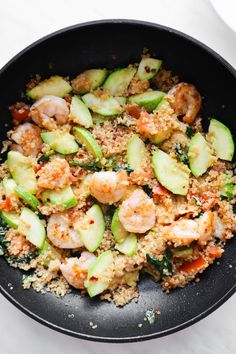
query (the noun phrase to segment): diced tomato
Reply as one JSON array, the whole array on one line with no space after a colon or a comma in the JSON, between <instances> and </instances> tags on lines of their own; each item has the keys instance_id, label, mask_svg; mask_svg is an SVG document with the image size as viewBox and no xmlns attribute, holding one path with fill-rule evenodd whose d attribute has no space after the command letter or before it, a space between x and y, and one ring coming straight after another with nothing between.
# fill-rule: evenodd
<instances>
[{"instance_id":1,"label":"diced tomato","mask_svg":"<svg viewBox=\"0 0 236 354\"><path fill-rule=\"evenodd\" d=\"M127 104L125 108L126 112L131 116L137 119L138 119L142 110L141 109L138 105L132 104Z\"/></svg>"},{"instance_id":2,"label":"diced tomato","mask_svg":"<svg viewBox=\"0 0 236 354\"><path fill-rule=\"evenodd\" d=\"M11 112L13 119L13 124L16 125L17 125L24 121L28 119L30 108L27 104L20 102L14 105L9 107L9 109Z\"/></svg>"},{"instance_id":3,"label":"diced tomato","mask_svg":"<svg viewBox=\"0 0 236 354\"><path fill-rule=\"evenodd\" d=\"M94 220L89 220L89 224L94 224Z\"/></svg>"},{"instance_id":4,"label":"diced tomato","mask_svg":"<svg viewBox=\"0 0 236 354\"><path fill-rule=\"evenodd\" d=\"M10 211L12 209L12 205L11 200L9 196L7 196L4 201L3 199L0 204L0 210Z\"/></svg>"},{"instance_id":5,"label":"diced tomato","mask_svg":"<svg viewBox=\"0 0 236 354\"><path fill-rule=\"evenodd\" d=\"M183 264L179 269L179 271L185 272L188 273L196 273L203 268L206 267L207 263L205 259L202 257L199 258L192 262L188 262Z\"/></svg>"}]
</instances>

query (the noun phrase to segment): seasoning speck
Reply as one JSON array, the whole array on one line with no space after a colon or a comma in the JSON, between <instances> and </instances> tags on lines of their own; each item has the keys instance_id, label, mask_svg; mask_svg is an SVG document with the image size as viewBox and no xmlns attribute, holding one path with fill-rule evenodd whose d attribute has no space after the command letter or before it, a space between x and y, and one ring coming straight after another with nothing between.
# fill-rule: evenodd
<instances>
[{"instance_id":1,"label":"seasoning speck","mask_svg":"<svg viewBox=\"0 0 236 354\"><path fill-rule=\"evenodd\" d=\"M146 317L150 325L153 325L154 324L156 319L156 315L154 309L148 309L146 312Z\"/></svg>"},{"instance_id":2,"label":"seasoning speck","mask_svg":"<svg viewBox=\"0 0 236 354\"><path fill-rule=\"evenodd\" d=\"M233 267L230 263L229 268L233 268Z\"/></svg>"},{"instance_id":3,"label":"seasoning speck","mask_svg":"<svg viewBox=\"0 0 236 354\"><path fill-rule=\"evenodd\" d=\"M138 326L140 329L142 327L142 323L139 323Z\"/></svg>"},{"instance_id":4,"label":"seasoning speck","mask_svg":"<svg viewBox=\"0 0 236 354\"><path fill-rule=\"evenodd\" d=\"M92 329L96 329L98 326L97 325L93 325L92 328Z\"/></svg>"},{"instance_id":5,"label":"seasoning speck","mask_svg":"<svg viewBox=\"0 0 236 354\"><path fill-rule=\"evenodd\" d=\"M68 318L74 318L75 317L74 314L68 314Z\"/></svg>"}]
</instances>

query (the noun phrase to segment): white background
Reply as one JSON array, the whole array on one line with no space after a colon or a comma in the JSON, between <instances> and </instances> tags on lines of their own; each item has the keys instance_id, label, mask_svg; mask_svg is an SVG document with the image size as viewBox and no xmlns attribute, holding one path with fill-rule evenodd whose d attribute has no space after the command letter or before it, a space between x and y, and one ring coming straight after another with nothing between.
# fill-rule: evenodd
<instances>
[{"instance_id":1,"label":"white background","mask_svg":"<svg viewBox=\"0 0 236 354\"><path fill-rule=\"evenodd\" d=\"M219 53L236 68L236 34L225 25L215 12L207 0L147 0L143 1L121 0L42 0L38 1L28 0L7 0L1 2L0 17L0 68L15 54L29 44L43 36L63 27L90 20L110 18L129 18L145 20L155 22L181 30L205 43ZM9 303L0 294L0 354L16 354L20 353L29 354L83 354L101 352L105 354L133 353L138 354L145 353L172 354L231 354L236 353L236 295L226 302L223 306L205 319L187 329L167 337L143 343L125 344L103 344L88 342L68 337L46 328L27 317ZM226 7L228 0L222 0Z\"/></svg>"}]
</instances>

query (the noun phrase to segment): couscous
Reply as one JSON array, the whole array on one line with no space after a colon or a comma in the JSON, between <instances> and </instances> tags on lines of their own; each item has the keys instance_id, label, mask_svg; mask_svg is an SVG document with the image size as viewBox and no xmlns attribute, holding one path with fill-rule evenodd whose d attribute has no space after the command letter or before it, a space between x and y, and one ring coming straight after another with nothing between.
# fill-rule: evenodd
<instances>
[{"instance_id":1,"label":"couscous","mask_svg":"<svg viewBox=\"0 0 236 354\"><path fill-rule=\"evenodd\" d=\"M127 67L109 72L106 68L86 70L71 80L56 75L42 81L39 75L30 81L26 91L25 102L18 102L10 107L12 118L12 126L3 145L3 151L8 157L0 166L0 205L1 215L0 248L1 254L11 266L20 268L23 272L22 282L25 289L32 287L38 292L52 291L58 296L64 296L73 287L92 297L99 295L102 300L112 301L118 306L123 306L131 300L138 301L137 283L141 272L145 272L161 285L164 291L186 286L193 279L199 281L199 274L223 254L226 241L232 237L236 229L236 221L233 209L235 201L235 181L233 160L234 144L230 130L216 118L209 119L209 129L203 133L200 114L202 102L201 95L192 83L180 82L179 78L163 67L162 61L144 54L139 64L132 64Z\"/></svg>"}]
</instances>

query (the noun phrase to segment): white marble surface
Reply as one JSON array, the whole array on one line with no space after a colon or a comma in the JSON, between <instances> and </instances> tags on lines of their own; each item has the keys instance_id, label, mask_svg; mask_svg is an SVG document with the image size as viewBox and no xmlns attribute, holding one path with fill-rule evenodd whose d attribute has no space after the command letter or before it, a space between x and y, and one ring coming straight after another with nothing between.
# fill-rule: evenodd
<instances>
[{"instance_id":1,"label":"white marble surface","mask_svg":"<svg viewBox=\"0 0 236 354\"><path fill-rule=\"evenodd\" d=\"M8 0L1 2L0 19L0 67L4 65L11 57L30 43L51 32L66 26L90 20L110 18L130 18L147 20L173 27L189 34L205 43L218 52L236 68L236 35L220 19L207 0L147 0L143 2L124 0L115 1L109 0L42 0L38 1L26 0ZM17 354L22 351L26 354L72 354L76 353L83 354L98 352L120 354L142 353L175 354L232 354L236 352L236 295L226 302L223 306L205 319L185 330L167 337L143 343L125 344L116 345L87 342L68 337L46 328L27 317L0 296L0 354ZM227 7L227 0L223 1Z\"/></svg>"}]
</instances>

